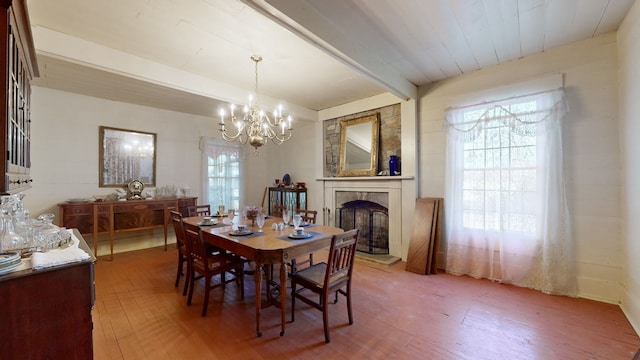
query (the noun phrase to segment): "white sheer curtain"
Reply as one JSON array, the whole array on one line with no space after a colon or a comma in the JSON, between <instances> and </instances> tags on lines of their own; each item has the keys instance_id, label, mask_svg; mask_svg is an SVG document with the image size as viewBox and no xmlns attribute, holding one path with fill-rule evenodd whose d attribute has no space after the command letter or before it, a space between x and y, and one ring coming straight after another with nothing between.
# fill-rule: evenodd
<instances>
[{"instance_id":1,"label":"white sheer curtain","mask_svg":"<svg viewBox=\"0 0 640 360\"><path fill-rule=\"evenodd\" d=\"M576 296L572 235L564 185L561 122L567 108L562 89L487 103L446 110L446 119L448 135L445 208L446 230L447 272L460 275L465 274L478 278L485 278L540 290L546 293Z\"/></svg>"},{"instance_id":2,"label":"white sheer curtain","mask_svg":"<svg viewBox=\"0 0 640 360\"><path fill-rule=\"evenodd\" d=\"M217 209L217 205L224 205L228 209L238 209L242 202L241 198L245 192L243 188L241 159L243 156L242 149L237 142L230 142L203 137L200 138L200 148L203 154L202 158L204 179L203 180L203 202L208 204Z\"/></svg>"}]
</instances>

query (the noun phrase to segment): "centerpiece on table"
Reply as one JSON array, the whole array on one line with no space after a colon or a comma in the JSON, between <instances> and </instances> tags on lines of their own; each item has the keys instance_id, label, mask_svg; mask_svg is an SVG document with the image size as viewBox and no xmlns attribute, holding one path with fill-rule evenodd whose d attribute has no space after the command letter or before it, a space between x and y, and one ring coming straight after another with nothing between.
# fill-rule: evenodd
<instances>
[{"instance_id":1,"label":"centerpiece on table","mask_svg":"<svg viewBox=\"0 0 640 360\"><path fill-rule=\"evenodd\" d=\"M252 226L256 226L255 221L259 213L262 212L262 208L255 206L246 206L245 209L245 218L252 221Z\"/></svg>"}]
</instances>

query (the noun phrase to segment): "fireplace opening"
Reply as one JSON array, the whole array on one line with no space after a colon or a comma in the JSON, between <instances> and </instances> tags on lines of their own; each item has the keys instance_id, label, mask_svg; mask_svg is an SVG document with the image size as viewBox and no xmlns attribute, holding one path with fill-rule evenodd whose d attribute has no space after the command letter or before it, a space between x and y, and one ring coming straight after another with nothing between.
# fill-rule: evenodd
<instances>
[{"instance_id":1,"label":"fireplace opening","mask_svg":"<svg viewBox=\"0 0 640 360\"><path fill-rule=\"evenodd\" d=\"M357 228L360 229L357 250L371 254L389 254L389 222L388 209L380 204L366 200L355 200L346 202L339 207L336 212L338 226L346 231Z\"/></svg>"}]
</instances>

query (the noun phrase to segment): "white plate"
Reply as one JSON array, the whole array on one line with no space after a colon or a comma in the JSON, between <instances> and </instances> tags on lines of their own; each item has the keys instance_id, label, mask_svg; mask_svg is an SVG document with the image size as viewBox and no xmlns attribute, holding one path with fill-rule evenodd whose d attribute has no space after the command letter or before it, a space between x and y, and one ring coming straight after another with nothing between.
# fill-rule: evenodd
<instances>
[{"instance_id":1,"label":"white plate","mask_svg":"<svg viewBox=\"0 0 640 360\"><path fill-rule=\"evenodd\" d=\"M0 275L3 275L8 273L12 271L23 263L21 259L17 259L19 260L13 263L12 262L10 266L1 267L0 270Z\"/></svg>"},{"instance_id":2,"label":"white plate","mask_svg":"<svg viewBox=\"0 0 640 360\"><path fill-rule=\"evenodd\" d=\"M302 234L298 234L291 232L293 233L288 234L288 237L292 239L305 239L309 238L313 236L312 234L307 232L303 232Z\"/></svg>"},{"instance_id":3,"label":"white plate","mask_svg":"<svg viewBox=\"0 0 640 360\"><path fill-rule=\"evenodd\" d=\"M0 266L10 263L16 260L16 259L20 259L20 254L16 252L3 252L1 253L0 254Z\"/></svg>"},{"instance_id":4,"label":"white plate","mask_svg":"<svg viewBox=\"0 0 640 360\"><path fill-rule=\"evenodd\" d=\"M236 236L242 236L249 235L253 233L251 230L246 230L242 231L234 230L229 232L229 235Z\"/></svg>"},{"instance_id":5,"label":"white plate","mask_svg":"<svg viewBox=\"0 0 640 360\"><path fill-rule=\"evenodd\" d=\"M197 225L202 226L213 226L218 224L218 222L217 221L207 222L203 221L201 221L197 223Z\"/></svg>"}]
</instances>

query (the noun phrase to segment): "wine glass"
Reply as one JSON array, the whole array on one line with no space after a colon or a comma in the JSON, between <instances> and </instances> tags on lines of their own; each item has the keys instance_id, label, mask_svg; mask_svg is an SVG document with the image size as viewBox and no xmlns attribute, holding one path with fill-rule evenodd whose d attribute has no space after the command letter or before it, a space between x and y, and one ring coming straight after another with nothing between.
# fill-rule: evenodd
<instances>
[{"instance_id":1,"label":"wine glass","mask_svg":"<svg viewBox=\"0 0 640 360\"><path fill-rule=\"evenodd\" d=\"M289 211L285 209L285 210L282 211L282 217L285 224L286 225L288 225L290 217Z\"/></svg>"},{"instance_id":2,"label":"wine glass","mask_svg":"<svg viewBox=\"0 0 640 360\"><path fill-rule=\"evenodd\" d=\"M299 228L302 223L302 218L301 214L295 214L293 217L293 223L295 228Z\"/></svg>"},{"instance_id":3,"label":"wine glass","mask_svg":"<svg viewBox=\"0 0 640 360\"><path fill-rule=\"evenodd\" d=\"M265 215L261 212L256 215L256 222L258 226L259 230L259 232L262 232L262 229L264 225L265 219Z\"/></svg>"},{"instance_id":4,"label":"wine glass","mask_svg":"<svg viewBox=\"0 0 640 360\"><path fill-rule=\"evenodd\" d=\"M229 224L232 224L235 216L235 209L228 209L228 214Z\"/></svg>"}]
</instances>

